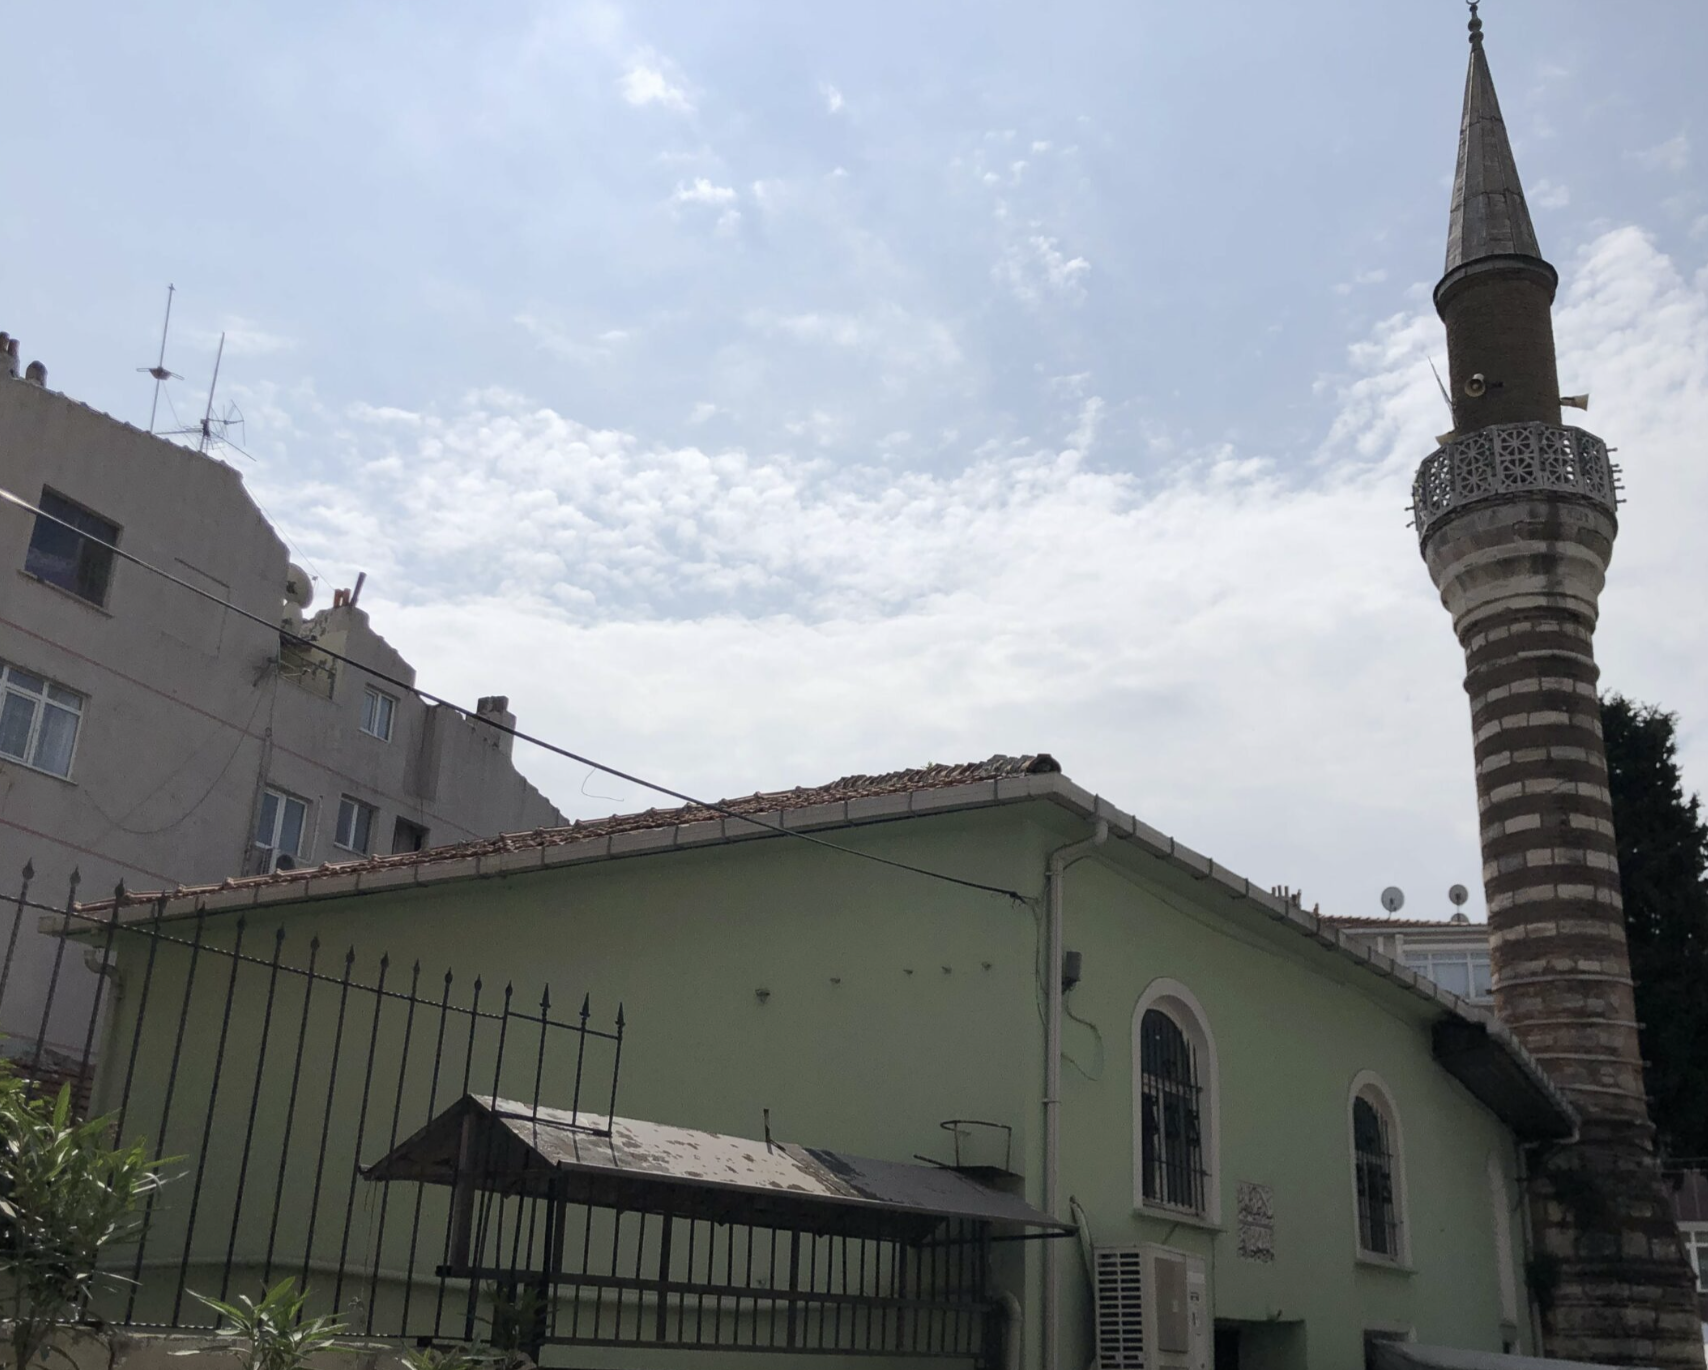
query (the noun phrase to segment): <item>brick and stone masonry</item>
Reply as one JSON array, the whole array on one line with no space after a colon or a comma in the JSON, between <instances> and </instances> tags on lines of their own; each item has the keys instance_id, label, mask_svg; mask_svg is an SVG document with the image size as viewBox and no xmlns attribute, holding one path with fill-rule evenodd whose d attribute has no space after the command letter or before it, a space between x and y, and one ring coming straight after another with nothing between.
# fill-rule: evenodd
<instances>
[{"instance_id":1,"label":"brick and stone masonry","mask_svg":"<svg viewBox=\"0 0 1708 1370\"><path fill-rule=\"evenodd\" d=\"M1528 1156L1534 1249L1529 1273L1549 1355L1628 1366L1702 1367L1704 1354L1693 1283L1655 1156L1645 1094L1599 709L1592 634L1617 528L1616 477L1599 438L1562 424L1550 312L1557 276L1540 255L1502 121L1473 6L1472 43L1445 275L1435 294L1448 339L1455 430L1420 468L1413 501L1423 556L1466 655L1496 1010L1570 1097L1583 1120L1575 1140Z\"/></svg>"}]
</instances>

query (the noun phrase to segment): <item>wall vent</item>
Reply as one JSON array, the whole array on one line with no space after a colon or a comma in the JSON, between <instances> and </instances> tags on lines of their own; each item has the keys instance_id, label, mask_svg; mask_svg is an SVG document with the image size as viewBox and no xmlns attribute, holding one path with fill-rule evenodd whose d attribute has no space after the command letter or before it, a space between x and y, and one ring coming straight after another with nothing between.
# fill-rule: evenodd
<instances>
[{"instance_id":1,"label":"wall vent","mask_svg":"<svg viewBox=\"0 0 1708 1370\"><path fill-rule=\"evenodd\" d=\"M1097 1247L1094 1252L1096 1275L1095 1301L1097 1370L1144 1370L1145 1358L1142 1255L1139 1247Z\"/></svg>"}]
</instances>

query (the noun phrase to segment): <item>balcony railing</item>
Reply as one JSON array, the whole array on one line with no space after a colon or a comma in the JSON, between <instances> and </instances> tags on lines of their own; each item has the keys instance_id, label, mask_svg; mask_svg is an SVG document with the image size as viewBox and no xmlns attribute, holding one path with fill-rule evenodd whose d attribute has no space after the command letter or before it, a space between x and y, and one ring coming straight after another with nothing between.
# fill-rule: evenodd
<instances>
[{"instance_id":1,"label":"balcony railing","mask_svg":"<svg viewBox=\"0 0 1708 1370\"><path fill-rule=\"evenodd\" d=\"M1618 468L1610 463L1605 442L1582 429L1539 423L1493 425L1444 444L1422 462L1414 483L1412 512L1421 543L1443 518L1465 506L1504 497L1546 492L1575 495L1615 513L1619 499Z\"/></svg>"}]
</instances>

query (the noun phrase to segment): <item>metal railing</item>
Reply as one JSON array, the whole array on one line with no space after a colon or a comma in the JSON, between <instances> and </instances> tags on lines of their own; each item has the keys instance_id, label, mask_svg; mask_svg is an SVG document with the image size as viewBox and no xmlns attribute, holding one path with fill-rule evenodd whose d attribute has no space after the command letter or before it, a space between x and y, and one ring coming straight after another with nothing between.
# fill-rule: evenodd
<instances>
[{"instance_id":1,"label":"metal railing","mask_svg":"<svg viewBox=\"0 0 1708 1370\"><path fill-rule=\"evenodd\" d=\"M95 1312L108 1323L141 1327L207 1327L215 1320L194 1294L226 1298L292 1274L310 1294L309 1312L335 1312L363 1335L424 1339L463 1336L461 1309L445 1333L447 1197L430 1185L366 1182L361 1167L471 1090L564 1104L591 1135L606 1136L616 1104L624 1021L620 1004L611 1028L594 1027L590 997L568 1018L556 1016L549 987L524 996L513 986L395 966L389 955L330 950L312 930L293 933L288 921L259 934L244 916L214 913L167 920L165 900L93 913L31 899L28 878L13 900L0 968L0 1011L20 987L19 930L43 916L60 934L38 1033L2 1044L16 1071L50 1089L70 1083L82 1113L113 1117L116 1141L144 1141L152 1155L171 1157L168 1183L147 1196L134 1239L106 1260L117 1289ZM78 1054L53 1049L47 1037L55 996L70 980L63 962L82 947L99 971Z\"/></svg>"},{"instance_id":2,"label":"metal railing","mask_svg":"<svg viewBox=\"0 0 1708 1370\"><path fill-rule=\"evenodd\" d=\"M1414 480L1412 512L1420 543L1443 517L1468 505L1506 496L1534 493L1559 493L1579 496L1615 514L1620 498L1619 468L1609 461L1607 444L1583 429L1538 423L1492 425L1445 443L1423 461Z\"/></svg>"}]
</instances>

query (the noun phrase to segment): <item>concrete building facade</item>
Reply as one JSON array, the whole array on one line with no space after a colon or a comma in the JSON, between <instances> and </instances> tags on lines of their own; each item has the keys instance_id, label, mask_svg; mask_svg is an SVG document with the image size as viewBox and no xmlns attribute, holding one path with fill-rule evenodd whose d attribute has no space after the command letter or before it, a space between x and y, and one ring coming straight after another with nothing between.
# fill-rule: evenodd
<instances>
[{"instance_id":1,"label":"concrete building facade","mask_svg":"<svg viewBox=\"0 0 1708 1370\"><path fill-rule=\"evenodd\" d=\"M1593 634L1617 528L1617 481L1602 439L1563 422L1550 315L1558 273L1540 256L1472 5L1471 45L1445 270L1434 297L1447 334L1454 429L1418 470L1413 499L1421 552L1466 655L1496 1010L1572 1099L1584 1119L1575 1143L1538 1153L1531 1171L1531 1213L1540 1247L1532 1276L1542 1285L1546 1346L1563 1358L1635 1365L1702 1366L1703 1353L1691 1280L1655 1159L1646 1101L1598 700Z\"/></svg>"},{"instance_id":2,"label":"concrete building facade","mask_svg":"<svg viewBox=\"0 0 1708 1370\"><path fill-rule=\"evenodd\" d=\"M0 375L0 486L64 523L0 503L0 895L11 897L29 863L31 898L59 904L75 870L82 899L100 897L122 879L130 888L160 888L557 825L562 815L513 766L509 736L330 659L324 647L412 685L415 671L372 627L365 612L344 594L308 618L310 584L232 466L128 426L8 369ZM58 943L37 934L27 913L10 950L0 942L11 986L0 1034L35 1042ZM88 996L92 978L74 958L64 958L46 1048L74 1054L83 1042L77 986ZM106 541L271 624L287 620L316 645L308 649L105 550ZM505 698L482 700L479 711L513 725Z\"/></svg>"}]
</instances>

